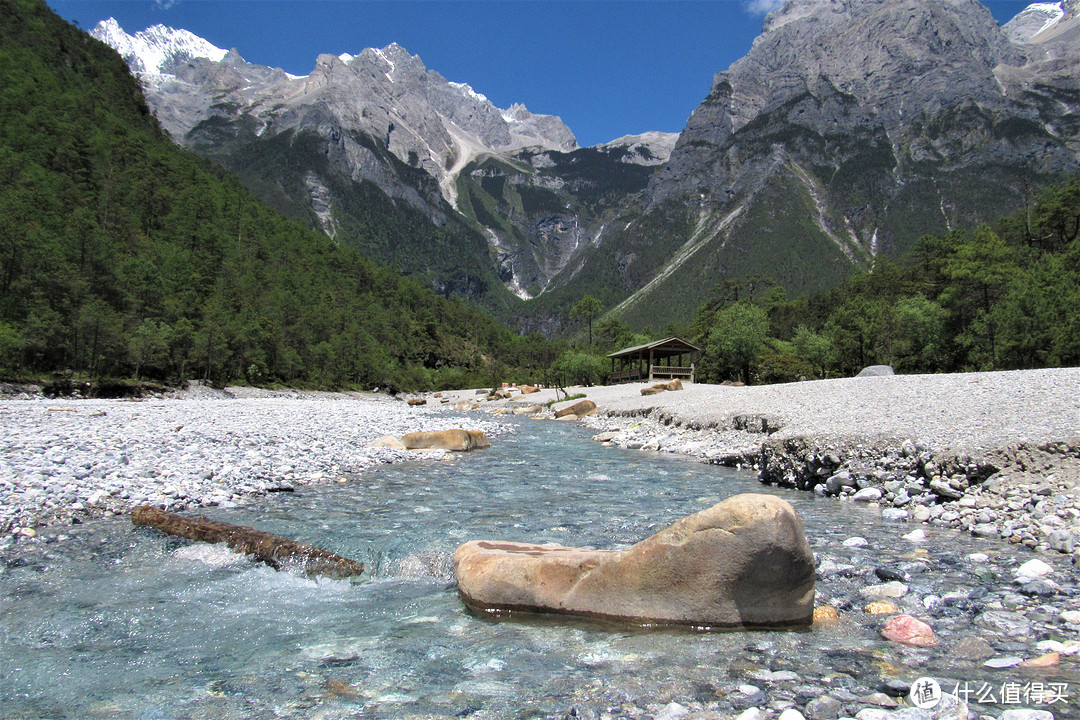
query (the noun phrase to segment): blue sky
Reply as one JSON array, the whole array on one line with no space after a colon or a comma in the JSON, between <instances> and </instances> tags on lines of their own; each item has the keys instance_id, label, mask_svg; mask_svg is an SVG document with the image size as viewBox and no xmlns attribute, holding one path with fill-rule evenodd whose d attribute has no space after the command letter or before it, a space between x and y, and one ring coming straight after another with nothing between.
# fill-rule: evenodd
<instances>
[{"instance_id":1,"label":"blue sky","mask_svg":"<svg viewBox=\"0 0 1080 720\"><path fill-rule=\"evenodd\" d=\"M745 55L761 28L765 9L776 0L101 0L47 0L57 13L87 30L112 15L129 34L158 23L190 31L223 48L237 48L246 60L301 75L309 73L319 53L352 53L397 42L449 80L468 83L503 109L519 101L535 112L560 115L584 147L628 134L654 130L678 132L709 90L713 74ZM1025 8L1026 1L992 0L986 3L1001 22Z\"/></svg>"}]
</instances>

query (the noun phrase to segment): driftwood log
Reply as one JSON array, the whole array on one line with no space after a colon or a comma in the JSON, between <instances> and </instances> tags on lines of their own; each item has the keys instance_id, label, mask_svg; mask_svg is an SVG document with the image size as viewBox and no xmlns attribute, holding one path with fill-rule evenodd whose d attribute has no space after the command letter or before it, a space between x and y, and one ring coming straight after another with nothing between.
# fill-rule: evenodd
<instances>
[{"instance_id":1,"label":"driftwood log","mask_svg":"<svg viewBox=\"0 0 1080 720\"><path fill-rule=\"evenodd\" d=\"M169 512L151 506L143 505L132 511L132 524L153 527L166 533L188 539L213 543L224 543L235 551L251 555L276 569L286 566L293 566L310 576L324 576L332 578L342 578L360 575L364 569L363 564L319 548L248 527L215 521L203 517L193 518Z\"/></svg>"}]
</instances>

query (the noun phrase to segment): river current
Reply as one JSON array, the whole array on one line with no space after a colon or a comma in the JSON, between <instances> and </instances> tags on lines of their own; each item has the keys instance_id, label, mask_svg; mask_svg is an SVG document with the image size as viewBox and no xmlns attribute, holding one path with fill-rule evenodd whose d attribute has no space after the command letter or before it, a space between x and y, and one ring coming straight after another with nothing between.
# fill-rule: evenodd
<instances>
[{"instance_id":1,"label":"river current","mask_svg":"<svg viewBox=\"0 0 1080 720\"><path fill-rule=\"evenodd\" d=\"M1008 570L1033 555L1021 549L930 527L921 543L902 539L913 526L882 520L874 509L760 485L752 473L696 463L683 457L599 447L582 427L511 420L514 432L494 439L490 450L378 468L342 484L311 486L250 501L234 509L208 508L201 513L228 522L250 525L364 561L368 570L357 580L314 580L254 563L219 546L194 544L131 525L125 517L46 532L54 540L9 562L0 574L0 718L131 718L135 719L405 717L531 718L610 712L615 717L672 701L733 706L755 684L769 701L791 697L803 703L817 690L858 695L932 675L949 691L955 683L1058 682L1080 695L1080 665L1070 662L1034 674L955 661L946 649L970 631L977 598L1008 582ZM797 508L816 554L850 569L818 581L818 597L848 606L840 624L799 631L707 632L613 626L561 617L523 616L501 621L470 614L457 597L450 560L454 548L470 539L522 540L611 549L637 542L678 519L743 491L780 494ZM898 602L916 609L925 595L960 597L954 612L933 623L942 647L910 649L880 639L883 618L858 612L856 595L882 566L904 573L913 593ZM800 678L785 691L770 692L768 673L789 670ZM864 547L844 547L842 541L855 535L868 539ZM999 702L984 705L994 716L1010 706ZM989 555L981 564L964 560L973 551ZM1014 652L1038 638L1012 638ZM1057 705L1056 717L1075 717L1074 710Z\"/></svg>"}]
</instances>

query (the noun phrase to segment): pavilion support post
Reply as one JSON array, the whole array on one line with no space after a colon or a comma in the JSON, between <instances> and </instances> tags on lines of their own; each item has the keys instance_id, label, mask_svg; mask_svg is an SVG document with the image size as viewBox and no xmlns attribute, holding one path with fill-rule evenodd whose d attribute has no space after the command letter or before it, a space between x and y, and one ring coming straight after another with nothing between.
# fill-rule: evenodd
<instances>
[{"instance_id":1,"label":"pavilion support post","mask_svg":"<svg viewBox=\"0 0 1080 720\"><path fill-rule=\"evenodd\" d=\"M650 383L654 380L653 373L654 352L650 347L649 354L649 359L648 361L649 365L648 374L648 378Z\"/></svg>"}]
</instances>

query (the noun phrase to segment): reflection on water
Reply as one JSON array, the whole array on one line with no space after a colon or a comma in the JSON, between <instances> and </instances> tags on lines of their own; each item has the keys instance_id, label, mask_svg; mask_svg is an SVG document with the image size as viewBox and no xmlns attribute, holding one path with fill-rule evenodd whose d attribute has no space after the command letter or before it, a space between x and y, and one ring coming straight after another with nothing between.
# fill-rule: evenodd
<instances>
[{"instance_id":1,"label":"reflection on water","mask_svg":"<svg viewBox=\"0 0 1080 720\"><path fill-rule=\"evenodd\" d=\"M840 625L808 631L701 633L678 629L644 630L562 618L524 617L499 622L469 614L455 594L450 556L460 542L486 538L614 548L636 542L679 518L743 491L772 492L791 500L802 516L816 552L844 558L864 571L884 562L910 563L912 546L899 538L909 527L880 521L875 511L801 493L761 487L752 475L655 454L599 448L580 427L521 421L515 434L495 440L491 449L444 461L381 468L346 484L281 494L236 509L205 512L215 519L251 525L364 561L368 569L359 580L314 580L272 570L216 546L190 544L120 520L65 530L72 538L45 546L47 555L0 574L3 650L0 662L0 718L425 717L562 717L575 703L600 711L628 705L716 700L754 669L794 670L810 684L845 683L851 676L870 689L892 676L985 679L983 668L958 667L944 651L904 649L882 642L874 620L851 612ZM910 580L914 595L940 594L970 582L960 558L972 550L970 538L928 527L927 553L917 560L931 569ZM863 579L840 580L818 588L839 595L870 583ZM869 539L867 548L842 549L840 542L853 534ZM1073 664L1045 677L1066 677L1080 693ZM991 554L1013 552L1003 545L985 543L977 549ZM962 622L938 629L945 642Z\"/></svg>"}]
</instances>

